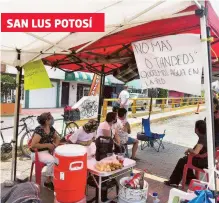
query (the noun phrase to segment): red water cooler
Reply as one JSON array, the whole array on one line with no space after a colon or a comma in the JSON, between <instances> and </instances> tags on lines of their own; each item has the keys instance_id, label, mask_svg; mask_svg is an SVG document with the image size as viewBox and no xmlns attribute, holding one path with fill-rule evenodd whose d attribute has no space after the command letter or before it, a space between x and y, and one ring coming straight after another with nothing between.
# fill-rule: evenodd
<instances>
[{"instance_id":1,"label":"red water cooler","mask_svg":"<svg viewBox=\"0 0 219 203\"><path fill-rule=\"evenodd\" d=\"M86 148L80 145L72 144L69 144L60 146L55 149L55 155L56 163L54 167L54 181L55 197L55 201L62 203L74 203L79 202L85 198L85 193L87 177L87 152Z\"/></svg>"}]
</instances>

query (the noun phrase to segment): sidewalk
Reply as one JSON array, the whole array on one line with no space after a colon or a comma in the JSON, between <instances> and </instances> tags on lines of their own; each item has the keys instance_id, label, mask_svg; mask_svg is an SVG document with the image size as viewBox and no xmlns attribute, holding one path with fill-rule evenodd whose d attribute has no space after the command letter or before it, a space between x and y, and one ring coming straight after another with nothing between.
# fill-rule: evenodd
<instances>
[{"instance_id":1,"label":"sidewalk","mask_svg":"<svg viewBox=\"0 0 219 203\"><path fill-rule=\"evenodd\" d=\"M172 188L163 184L163 181L167 180L172 171L175 164L182 155L186 149L186 148L176 145L169 143L165 143L165 149L158 153L152 148L147 148L142 151L139 148L138 152L138 156L141 160L137 162L137 164L133 172L136 173L146 169L148 174L145 174L145 179L149 185L149 193L158 192L161 203L167 203L169 194L169 190ZM28 177L30 173L31 161L26 159L22 160L21 158L18 160L17 177ZM5 188L2 183L10 178L10 174L11 162L3 162L1 168L1 172L2 176L1 181L2 192L1 195L3 195L11 188ZM54 203L54 196L52 192L42 186L41 187L41 193L40 195L44 203ZM89 187L87 197L89 201L95 194L95 188ZM115 197L115 188L110 192L109 197ZM153 203L152 199L148 193L148 198L147 203ZM45 179L45 174L43 174L42 183ZM129 176L129 174L125 174L124 176ZM43 170L45 173L45 168Z\"/></svg>"},{"instance_id":2,"label":"sidewalk","mask_svg":"<svg viewBox=\"0 0 219 203\"><path fill-rule=\"evenodd\" d=\"M137 157L141 159L138 161L134 172L146 169L147 173L145 179L149 185L149 193L158 192L161 203L167 203L168 199L169 191L172 188L163 184L163 181L169 178L179 158L183 157L185 150L189 147L193 147L197 141L197 137L194 132L194 122L205 117L205 112L201 112L200 114L194 114L196 109L186 109L178 111L169 112L163 113L161 119L165 119L159 122L153 123L161 115L157 114L151 115L152 125L151 124L152 129L156 132L160 132L166 129L166 135L164 141L165 150L162 149L159 153L152 148L147 148L143 150L138 149ZM30 175L31 160L20 157L18 159L17 172L17 176L26 177ZM1 162L1 184L6 180L10 179L11 159L6 162ZM41 197L44 203L53 203L54 199L53 192L48 191L46 188L41 187ZM95 192L93 188L89 188L88 195L88 199L94 196ZM138 127L132 129L133 137L136 137L136 133L142 130ZM141 118L132 118L134 123L140 122ZM2 195L9 189L2 187ZM179 117L173 119L167 119L166 118L167 116L171 117L179 116ZM152 199L148 196L148 203L153 203ZM189 115L180 117L181 116L178 115L188 114ZM131 154L131 150L129 147L129 154ZM116 194L114 193L112 196Z\"/></svg>"},{"instance_id":3,"label":"sidewalk","mask_svg":"<svg viewBox=\"0 0 219 203\"><path fill-rule=\"evenodd\" d=\"M45 112L58 113L63 114L63 108L53 108L49 109L22 109L21 111L21 115L26 115L24 116L28 115L26 116L31 115L39 115Z\"/></svg>"}]
</instances>

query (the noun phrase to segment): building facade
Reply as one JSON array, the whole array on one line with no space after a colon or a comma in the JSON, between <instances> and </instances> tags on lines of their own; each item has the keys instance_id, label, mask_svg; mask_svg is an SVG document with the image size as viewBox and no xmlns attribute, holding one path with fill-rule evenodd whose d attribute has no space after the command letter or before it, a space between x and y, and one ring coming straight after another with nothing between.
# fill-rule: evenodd
<instances>
[{"instance_id":1,"label":"building facade","mask_svg":"<svg viewBox=\"0 0 219 203\"><path fill-rule=\"evenodd\" d=\"M88 96L93 77L92 73L75 72L71 73L66 73L63 71L46 66L45 67L53 87L52 88L32 90L24 90L23 79L22 77L22 81L21 102L22 108L59 108L63 107L67 105L72 106L84 96ZM115 93L120 92L123 87L123 83L112 76L107 76L105 79L105 89L104 98L112 98L112 94ZM16 68L9 66L2 66L1 69L1 74L8 74L14 77L16 77L17 72ZM11 90L11 93L5 101L6 102L10 102L14 101L15 97L15 90Z\"/></svg>"}]
</instances>

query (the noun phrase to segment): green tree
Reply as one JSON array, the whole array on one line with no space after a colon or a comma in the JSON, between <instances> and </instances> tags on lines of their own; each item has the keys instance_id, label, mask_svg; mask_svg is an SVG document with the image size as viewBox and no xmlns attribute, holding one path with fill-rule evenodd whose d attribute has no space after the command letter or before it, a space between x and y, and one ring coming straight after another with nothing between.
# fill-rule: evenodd
<instances>
[{"instance_id":1,"label":"green tree","mask_svg":"<svg viewBox=\"0 0 219 203\"><path fill-rule=\"evenodd\" d=\"M168 96L168 90L164 89L159 89L158 92L158 98L167 98Z\"/></svg>"},{"instance_id":2,"label":"green tree","mask_svg":"<svg viewBox=\"0 0 219 203\"><path fill-rule=\"evenodd\" d=\"M0 75L1 83L1 96L2 100L3 98L7 99L8 95L10 95L12 89L13 91L16 87L16 80L13 76L6 74L2 74Z\"/></svg>"}]
</instances>

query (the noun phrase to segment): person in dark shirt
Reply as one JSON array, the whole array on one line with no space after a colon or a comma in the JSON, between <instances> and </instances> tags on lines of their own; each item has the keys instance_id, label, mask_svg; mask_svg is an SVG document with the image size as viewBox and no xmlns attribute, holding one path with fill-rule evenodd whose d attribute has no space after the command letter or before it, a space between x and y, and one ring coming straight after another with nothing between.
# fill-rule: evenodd
<instances>
[{"instance_id":1,"label":"person in dark shirt","mask_svg":"<svg viewBox=\"0 0 219 203\"><path fill-rule=\"evenodd\" d=\"M52 125L53 125L54 121L54 119L50 113L44 113L37 117L38 123L39 121L40 126L36 127L36 128L33 135L31 143L31 159L35 161L35 150L37 149L38 153L39 161L46 164L47 166L47 179L45 183L44 182L44 186L51 190L55 190L52 182L53 172L53 168L55 161L54 157L51 154L56 146L58 146L60 142L60 139Z\"/></svg>"},{"instance_id":2,"label":"person in dark shirt","mask_svg":"<svg viewBox=\"0 0 219 203\"><path fill-rule=\"evenodd\" d=\"M215 97L213 98L213 102L214 118L214 123L215 139L215 146L218 147L219 147L219 102L217 98ZM206 118L203 120L206 121Z\"/></svg>"},{"instance_id":3,"label":"person in dark shirt","mask_svg":"<svg viewBox=\"0 0 219 203\"><path fill-rule=\"evenodd\" d=\"M206 125L205 121L201 120L200 120L196 122L195 127L195 132L198 136L198 138L199 138L197 143L193 149L187 149L183 158L180 158L174 170L171 175L169 180L164 182L166 185L171 186L178 186L182 179L184 166L187 163L188 159L188 155L191 154L197 155L198 154L203 154L207 152L207 144L206 129ZM199 168L207 168L208 162L207 163L207 158L202 158L194 157L193 160L193 165ZM187 173L187 178L186 183L189 184L192 179L196 179L195 174L194 176L193 170L189 169Z\"/></svg>"},{"instance_id":4,"label":"person in dark shirt","mask_svg":"<svg viewBox=\"0 0 219 203\"><path fill-rule=\"evenodd\" d=\"M218 147L219 147L219 102L217 98L215 98L213 99L214 109L214 122L215 138L215 146Z\"/></svg>"}]
</instances>

